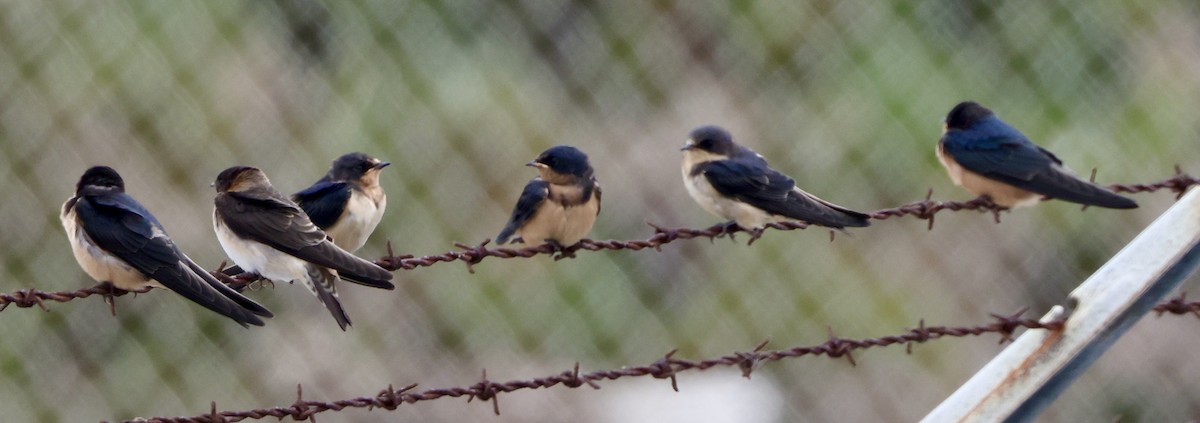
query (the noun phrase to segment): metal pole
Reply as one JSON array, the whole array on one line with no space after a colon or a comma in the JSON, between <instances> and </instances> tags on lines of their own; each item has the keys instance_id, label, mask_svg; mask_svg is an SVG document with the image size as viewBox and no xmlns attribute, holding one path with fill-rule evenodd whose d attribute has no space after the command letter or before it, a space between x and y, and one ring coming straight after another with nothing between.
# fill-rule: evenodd
<instances>
[{"instance_id":1,"label":"metal pole","mask_svg":"<svg viewBox=\"0 0 1200 423\"><path fill-rule=\"evenodd\" d=\"M1065 306L1054 306L1042 321L1068 319L1060 331L1028 330L924 418L922 422L958 422L1031 421L1116 341L1131 326L1200 267L1200 189L1192 189L1069 295Z\"/></svg>"}]
</instances>

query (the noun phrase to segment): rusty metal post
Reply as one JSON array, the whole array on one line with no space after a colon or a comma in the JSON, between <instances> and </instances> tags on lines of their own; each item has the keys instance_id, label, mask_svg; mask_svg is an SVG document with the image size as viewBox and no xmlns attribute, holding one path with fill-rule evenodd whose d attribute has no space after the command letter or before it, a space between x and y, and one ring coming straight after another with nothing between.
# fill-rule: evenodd
<instances>
[{"instance_id":1,"label":"rusty metal post","mask_svg":"<svg viewBox=\"0 0 1200 423\"><path fill-rule=\"evenodd\" d=\"M1027 331L924 418L923 422L964 422L1031 421L1136 322L1200 266L1200 190L1193 189L1169 209L1069 295L1066 306L1055 306L1041 321L1068 319L1060 331Z\"/></svg>"}]
</instances>

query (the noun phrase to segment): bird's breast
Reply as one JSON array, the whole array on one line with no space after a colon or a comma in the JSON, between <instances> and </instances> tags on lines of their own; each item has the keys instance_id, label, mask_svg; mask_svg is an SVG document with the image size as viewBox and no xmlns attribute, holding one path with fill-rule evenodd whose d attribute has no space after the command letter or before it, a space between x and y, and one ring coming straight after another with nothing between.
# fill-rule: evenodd
<instances>
[{"instance_id":1,"label":"bird's breast","mask_svg":"<svg viewBox=\"0 0 1200 423\"><path fill-rule=\"evenodd\" d=\"M124 261L110 254L95 244L86 233L78 221L71 204L65 204L60 218L71 244L74 257L82 269L92 278L99 282L109 282L118 288L128 290L137 290L149 286L161 286Z\"/></svg>"},{"instance_id":2,"label":"bird's breast","mask_svg":"<svg viewBox=\"0 0 1200 423\"><path fill-rule=\"evenodd\" d=\"M354 252L361 248L382 219L386 206L386 197L381 193L376 199L368 193L353 191L342 214L338 219L335 224L325 229L326 234L333 238L335 245L349 252Z\"/></svg>"}]
</instances>

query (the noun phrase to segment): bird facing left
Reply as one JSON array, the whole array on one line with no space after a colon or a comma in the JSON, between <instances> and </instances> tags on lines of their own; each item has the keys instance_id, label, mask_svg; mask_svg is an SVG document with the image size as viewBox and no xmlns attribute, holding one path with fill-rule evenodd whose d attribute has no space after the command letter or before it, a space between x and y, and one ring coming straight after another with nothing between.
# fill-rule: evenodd
<instances>
[{"instance_id":1,"label":"bird facing left","mask_svg":"<svg viewBox=\"0 0 1200 423\"><path fill-rule=\"evenodd\" d=\"M270 311L220 282L181 251L167 234L159 221L134 198L125 193L124 179L113 169L104 165L87 169L78 182L75 194L63 204L60 217L77 261L86 273L99 282L112 284L116 289L139 290L148 286L169 289L202 306L230 318L243 326L264 324L260 317L274 317Z\"/></svg>"},{"instance_id":2,"label":"bird facing left","mask_svg":"<svg viewBox=\"0 0 1200 423\"><path fill-rule=\"evenodd\" d=\"M217 192L213 219L215 232L223 248L232 260L244 270L277 282L302 282L326 307L343 330L352 323L338 298L335 283L339 277L358 284L390 290L394 288L391 273L336 246L325 233L315 225L300 207L276 190L262 171L254 167L234 166L220 172L214 184Z\"/></svg>"}]
</instances>

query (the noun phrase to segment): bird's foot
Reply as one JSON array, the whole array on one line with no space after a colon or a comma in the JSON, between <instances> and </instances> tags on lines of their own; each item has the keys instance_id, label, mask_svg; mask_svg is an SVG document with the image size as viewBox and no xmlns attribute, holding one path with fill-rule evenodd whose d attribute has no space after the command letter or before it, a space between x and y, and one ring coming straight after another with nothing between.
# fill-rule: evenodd
<instances>
[{"instance_id":1,"label":"bird's foot","mask_svg":"<svg viewBox=\"0 0 1200 423\"><path fill-rule=\"evenodd\" d=\"M751 245L758 239L762 237L765 232L765 227L761 227L755 228L749 230L750 235L750 239L747 243L747 247Z\"/></svg>"},{"instance_id":2,"label":"bird's foot","mask_svg":"<svg viewBox=\"0 0 1200 423\"><path fill-rule=\"evenodd\" d=\"M716 235L717 238L726 237L726 236L732 241L736 241L735 234L741 230L741 228L735 220L731 220L718 225L721 227L721 231Z\"/></svg>"},{"instance_id":3,"label":"bird's foot","mask_svg":"<svg viewBox=\"0 0 1200 423\"><path fill-rule=\"evenodd\" d=\"M105 303L109 305L111 315L116 317L116 309L115 298L130 292L123 289L118 288L110 282L104 282L99 285L100 290L100 294L103 298Z\"/></svg>"},{"instance_id":4,"label":"bird's foot","mask_svg":"<svg viewBox=\"0 0 1200 423\"><path fill-rule=\"evenodd\" d=\"M986 195L982 195L977 200L980 202L981 206L993 214L995 223L1001 223L1000 214L1001 212L1010 210L1009 209L994 202L990 196Z\"/></svg>"},{"instance_id":5,"label":"bird's foot","mask_svg":"<svg viewBox=\"0 0 1200 423\"><path fill-rule=\"evenodd\" d=\"M552 246L553 250L552 254L557 253L554 257L555 261L561 260L567 258L575 259L575 252L578 251L580 243L577 243L569 246L565 246L556 240L550 239L546 239L546 243Z\"/></svg>"}]
</instances>

